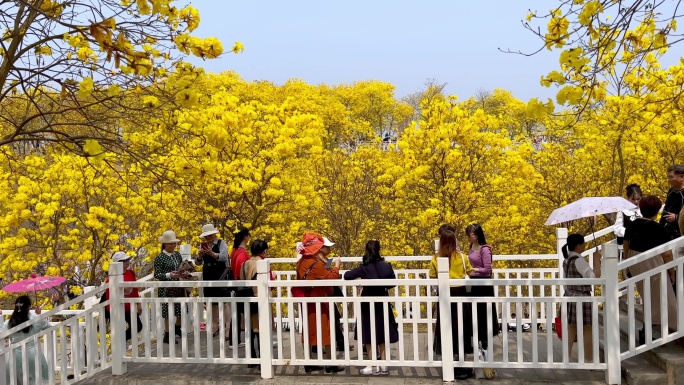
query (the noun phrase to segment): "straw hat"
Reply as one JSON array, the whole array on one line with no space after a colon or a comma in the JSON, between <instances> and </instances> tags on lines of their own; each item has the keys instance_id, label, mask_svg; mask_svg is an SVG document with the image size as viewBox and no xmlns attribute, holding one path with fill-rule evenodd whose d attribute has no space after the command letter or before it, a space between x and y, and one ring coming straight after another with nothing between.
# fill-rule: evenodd
<instances>
[{"instance_id":1,"label":"straw hat","mask_svg":"<svg viewBox=\"0 0 684 385\"><path fill-rule=\"evenodd\" d=\"M220 233L219 232L214 226L213 224L206 224L202 226L202 232L200 235L201 239L209 235L216 234Z\"/></svg>"},{"instance_id":2,"label":"straw hat","mask_svg":"<svg viewBox=\"0 0 684 385\"><path fill-rule=\"evenodd\" d=\"M172 230L166 230L159 239L159 242L163 244L170 243L179 243L180 241L176 236L175 232Z\"/></svg>"}]
</instances>

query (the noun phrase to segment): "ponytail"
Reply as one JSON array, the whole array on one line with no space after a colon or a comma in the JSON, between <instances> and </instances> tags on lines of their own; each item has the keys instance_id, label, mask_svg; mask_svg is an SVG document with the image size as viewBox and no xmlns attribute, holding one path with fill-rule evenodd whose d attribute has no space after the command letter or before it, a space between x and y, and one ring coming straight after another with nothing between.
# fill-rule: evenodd
<instances>
[{"instance_id":1,"label":"ponytail","mask_svg":"<svg viewBox=\"0 0 684 385\"><path fill-rule=\"evenodd\" d=\"M575 233L569 235L567 239L567 243L563 246L561 250L564 257L566 260L568 257L568 253L571 251L575 251L576 247L585 243L583 235Z\"/></svg>"}]
</instances>

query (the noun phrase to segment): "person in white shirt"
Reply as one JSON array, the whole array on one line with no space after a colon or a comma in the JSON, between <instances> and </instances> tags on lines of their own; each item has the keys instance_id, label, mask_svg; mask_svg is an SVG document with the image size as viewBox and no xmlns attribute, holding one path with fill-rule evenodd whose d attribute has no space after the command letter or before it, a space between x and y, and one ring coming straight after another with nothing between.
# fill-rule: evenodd
<instances>
[{"instance_id":1,"label":"person in white shirt","mask_svg":"<svg viewBox=\"0 0 684 385\"><path fill-rule=\"evenodd\" d=\"M638 208L639 202L643 196L640 186L636 184L631 184L626 187L626 196L629 201L638 207L632 210L623 210L622 212L618 212L616 216L614 233L617 239L618 247L621 252L623 249L623 244L626 228L630 226L635 219L642 217L640 210Z\"/></svg>"}]
</instances>

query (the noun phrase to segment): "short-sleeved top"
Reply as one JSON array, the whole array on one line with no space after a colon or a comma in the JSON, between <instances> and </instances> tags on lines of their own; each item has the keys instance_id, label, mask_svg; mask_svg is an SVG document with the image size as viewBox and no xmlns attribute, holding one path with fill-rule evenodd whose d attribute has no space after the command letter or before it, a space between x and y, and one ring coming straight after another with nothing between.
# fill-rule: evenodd
<instances>
[{"instance_id":1,"label":"short-sleeved top","mask_svg":"<svg viewBox=\"0 0 684 385\"><path fill-rule=\"evenodd\" d=\"M671 240L668 232L663 225L652 220L642 218L638 218L633 221L633 224L626 229L625 234L625 241L629 241L629 249L639 252L644 252L668 242Z\"/></svg>"}]
</instances>

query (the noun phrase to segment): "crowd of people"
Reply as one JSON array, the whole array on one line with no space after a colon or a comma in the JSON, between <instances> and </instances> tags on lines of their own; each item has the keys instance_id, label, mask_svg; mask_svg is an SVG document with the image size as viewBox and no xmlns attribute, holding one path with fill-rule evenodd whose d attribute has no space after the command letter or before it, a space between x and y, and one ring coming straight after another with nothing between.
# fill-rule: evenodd
<instances>
[{"instance_id":1,"label":"crowd of people","mask_svg":"<svg viewBox=\"0 0 684 385\"><path fill-rule=\"evenodd\" d=\"M684 224L684 165L675 165L668 169L669 190L664 204L654 195L643 195L640 185L627 185L625 196L639 208L618 213L615 234L621 247L622 258L632 258L682 235ZM446 322L450 324L454 357L458 360L458 354L475 354L487 350L490 338L499 334L500 328L495 304L476 300L480 297L493 297L495 288L491 286L469 286L455 285L450 287L450 297L466 297L471 300L451 303L451 320L442 320L438 311L433 349L436 354L442 355L441 323ZM203 241L199 246L194 265L202 266L203 280L256 280L257 261L267 258L269 246L265 240L252 240L248 229L242 228L235 233L230 254L227 242L218 237L219 231L211 224L206 224L199 235ZM367 241L361 264L341 275L341 258L329 258L334 243L317 233L306 232L297 247L299 258L296 268L297 280L356 280L396 279L393 267L382 258L380 241L374 240ZM454 226L446 224L439 227L439 249L430 262L429 277L436 278L439 257L449 260L449 279L492 279L492 247L488 244L482 226L475 224L466 227L465 234L469 243L466 252L462 252ZM338 286L292 287L294 297L330 297L331 301L320 303L320 310L316 312L316 304L310 302L301 308L307 327L304 348L315 354L322 354L328 359L332 358L331 337L334 332L337 349L343 349L345 336L340 326L341 316L333 297L344 295ZM391 303L374 300L362 303L353 335L367 355L375 354L378 360L386 360L386 344L397 343L400 334ZM242 336L245 326L250 328L252 357L259 357L259 324L256 303L250 303L249 317L246 321L244 303L236 303L237 335L232 336L230 303L210 303L211 323L206 330L215 337L223 336L229 343L244 346ZM195 267L183 258L177 249L180 242L173 230L167 230L159 238L160 252L154 259L154 276L157 280L170 282L188 279ZM581 234L570 234L562 250L564 256L563 271L566 278L600 278L600 252L594 253L594 270L582 256L586 242ZM665 297L661 299L661 273L650 276L651 318L656 326L661 317L662 306L668 306L668 323L671 330L677 326L676 290L677 278L674 269L669 269ZM583 333L585 361L592 361L592 302L581 302L581 320L576 303L567 303L568 340L571 352L577 333ZM163 342L168 344L177 343L176 336L181 336L181 303L172 304L176 322L172 333L169 324L169 303L162 303L161 309L165 332ZM16 299L14 314L2 325L8 329L34 318L41 311L30 312L31 302L27 295ZM625 272L627 276L636 276L672 261L672 252L664 253L634 265ZM257 288L230 289L226 287L205 287L203 295L212 298L257 296ZM139 316L142 309L139 303L135 312L130 311L130 304L125 305L126 340L132 339L131 324L135 321L139 333L144 328ZM47 378L47 364L41 354L29 354L29 376L31 380L38 373ZM394 284L365 286L360 283L360 297L387 297ZM46 328L48 322L39 322L9 336L12 342L22 340ZM130 257L123 252L113 253L112 261L124 263L124 282L138 279L130 268ZM591 296L592 285L565 285L565 296L578 297ZM158 297L175 298L191 295L188 290L171 286L158 289ZM361 375L388 375L388 366L370 366L360 369ZM330 373L342 371L344 367L307 365L305 372L323 371ZM457 379L467 379L473 375L473 369L457 367L454 374ZM139 297L137 289L130 289L123 293L126 298ZM16 356L16 373L22 373L22 359ZM473 339L473 316L477 318L477 341ZM636 283L638 293L644 293L644 279ZM335 319L331 331L331 305ZM110 299L107 290L101 300ZM488 371L487 378L493 377L493 371ZM660 222L654 221L660 212ZM643 344L643 329L639 334Z\"/></svg>"},{"instance_id":2,"label":"crowd of people","mask_svg":"<svg viewBox=\"0 0 684 385\"><path fill-rule=\"evenodd\" d=\"M361 264L342 275L340 271L341 261L339 257L329 258L334 243L317 233L306 232L297 246L298 258L296 273L298 280L333 280L396 279L393 267L382 258L380 241L373 240L367 242ZM244 280L256 280L256 263L267 257L268 243L262 240L252 240L248 229L243 228L235 233L230 255L225 241L218 238L218 230L211 224L206 224L200 235L203 241L198 248L195 264L202 267L203 279L210 281L229 279ZM429 277L436 277L437 258L449 259L449 276L453 279L463 279L466 275L474 279L492 277L492 250L480 225L467 226L465 234L469 241L467 253L462 252L454 228L448 224L439 228L440 249L430 263ZM391 303L374 302L361 302L360 311L353 337L369 356L374 353L379 360L386 360L386 344L397 343L400 334ZM486 303L468 303L461 305L463 326L459 333L458 318L459 306L452 305L453 346L456 352L462 343L466 355L488 347L488 333L495 336L500 332L496 308L492 302L489 319ZM340 323L341 313L333 300L321 303L319 313L314 302L301 307L307 326L307 338L302 337L302 343L309 342L305 347L314 357L320 352L327 360L332 357L331 334L335 334L337 350L343 350L345 337ZM211 303L211 326L206 328L214 337L225 336L226 341L243 346L242 335L245 326L250 328L252 357L259 357L259 326L256 305L250 309L250 319L244 320L244 303L236 303L237 335L232 337L230 304ZM161 249L154 261L154 277L161 281L181 281L188 273L179 268L184 259L176 249L180 241L172 230L167 230L160 237ZM175 337L181 335L180 323L182 308L178 303L173 305L176 324L172 333L169 326L169 305L165 303L161 307L165 330L163 343L178 343ZM306 297L334 297L344 295L339 286L293 287L292 295ZM203 296L215 298L235 296L240 297L257 296L257 288L235 289L206 287ZM472 292L457 286L451 288L451 296L494 297L494 288L490 286L474 286ZM359 286L361 297L386 297L394 284L382 285ZM158 296L164 298L184 297L190 294L182 288L167 287L159 289ZM388 366L370 366L360 369L361 375L388 375ZM319 366L307 365L304 370L308 373L319 371L332 373L344 370L341 366ZM472 341L472 312L477 312L479 341ZM434 350L441 355L440 319L438 314ZM473 376L473 369L457 368L455 374L457 378L467 378ZM124 253L117 253L114 260L127 264L131 261ZM126 338L130 339L131 315L126 318ZM137 297L137 290L124 293L126 297ZM124 273L124 280L135 280L134 275ZM219 312L224 312L224 324L219 325ZM330 318L331 306L335 319L331 326ZM138 331L143 330L139 323Z\"/></svg>"}]
</instances>

